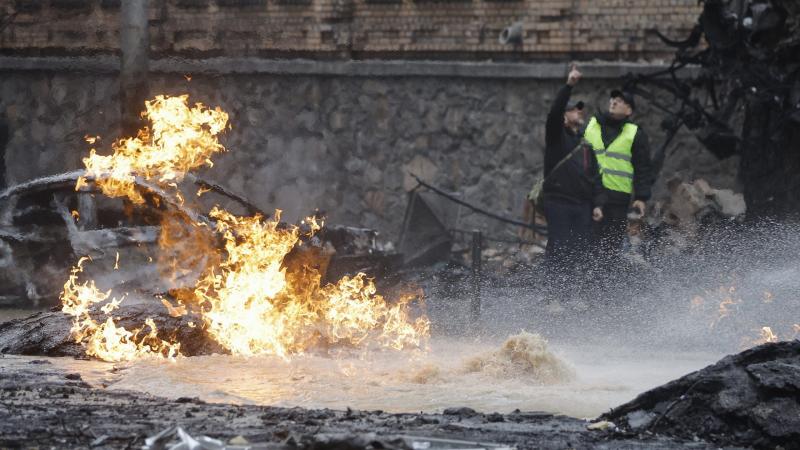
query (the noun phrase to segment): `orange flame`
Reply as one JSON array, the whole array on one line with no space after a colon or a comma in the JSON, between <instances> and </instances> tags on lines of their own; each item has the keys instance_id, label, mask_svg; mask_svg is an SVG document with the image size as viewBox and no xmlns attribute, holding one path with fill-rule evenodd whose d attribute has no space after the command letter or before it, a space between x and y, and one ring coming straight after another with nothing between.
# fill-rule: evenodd
<instances>
[{"instance_id":1,"label":"orange flame","mask_svg":"<svg viewBox=\"0 0 800 450\"><path fill-rule=\"evenodd\" d=\"M92 280L79 284L78 277L83 270L83 265L89 258L83 256L72 270L61 295L62 311L73 316L72 336L75 342L85 345L87 355L94 356L106 361L118 362L146 356L158 356L172 358L178 353L180 345L168 343L157 337L157 329L154 322L148 318L145 324L151 331L141 339L139 336L141 329L130 331L123 327L118 327L110 315L120 304L124 298L113 298L99 309L108 316L103 323L96 322L90 314L92 305L106 302L111 295L111 291L101 292Z\"/></svg>"},{"instance_id":2,"label":"orange flame","mask_svg":"<svg viewBox=\"0 0 800 450\"><path fill-rule=\"evenodd\" d=\"M702 309L704 305L705 301L705 300L702 296L696 295L692 298L690 305L691 312L692 311L696 311Z\"/></svg>"},{"instance_id":3,"label":"orange flame","mask_svg":"<svg viewBox=\"0 0 800 450\"><path fill-rule=\"evenodd\" d=\"M188 171L205 165L212 166L210 158L213 154L226 150L216 138L227 126L228 114L217 108L211 111L198 102L192 109L188 105L188 95L177 97L157 96L154 100L145 102L146 111L142 114L152 123L152 128L141 129L135 138L122 139L112 145L114 153L108 156L98 155L93 148L89 156L83 159L87 176L96 177L102 192L111 197L126 197L135 203L140 204L145 201L133 186L136 175L149 180L156 180L159 184L168 185L180 182ZM85 185L85 180L79 180L76 190Z\"/></svg>"},{"instance_id":4,"label":"orange flame","mask_svg":"<svg viewBox=\"0 0 800 450\"><path fill-rule=\"evenodd\" d=\"M271 221L258 217L237 217L219 208L214 208L209 215L217 221L217 230L225 239L226 259L198 282L195 293L203 309L203 318L212 337L231 352L239 355L272 354L286 358L291 353L301 353L314 345L342 343L361 347L370 336L383 346L398 349L418 345L428 333L429 323L425 316L412 322L408 317L408 299L391 307L376 291L374 284L363 274L344 278L337 283L320 287L321 274L314 268L305 266L288 274L283 260L301 239L298 227L279 228L280 210ZM313 232L320 228L313 219L309 219Z\"/></svg>"},{"instance_id":5,"label":"orange flame","mask_svg":"<svg viewBox=\"0 0 800 450\"><path fill-rule=\"evenodd\" d=\"M766 326L761 328L760 335L761 339L764 343L769 342L778 342L779 339L777 335L773 333L771 327Z\"/></svg>"},{"instance_id":6,"label":"orange flame","mask_svg":"<svg viewBox=\"0 0 800 450\"><path fill-rule=\"evenodd\" d=\"M717 313L717 316L711 324L711 329L723 319L729 316L731 312L730 306L738 305L741 301L737 301L730 297L726 297L720 302Z\"/></svg>"},{"instance_id":7,"label":"orange flame","mask_svg":"<svg viewBox=\"0 0 800 450\"><path fill-rule=\"evenodd\" d=\"M384 348L400 349L421 346L429 334L428 317L411 318L410 303L417 297L409 296L392 305L377 293L374 283L363 274L341 279L338 283L321 286L322 272L309 264L294 265L289 270L286 259L290 252L304 251L299 227L279 226L280 210L271 221L259 217L238 217L216 206L209 214L224 243L224 252L219 252L206 224L194 224L181 214L163 214L160 241L164 260L160 262L163 276L174 281L196 271L199 275L191 289L177 289L180 306L161 298L171 316L186 315L188 305L198 311L210 336L232 353L241 355L272 354L286 358L314 347L342 343L352 346L365 347L373 343ZM94 177L102 192L111 197L124 196L137 205L145 201L133 184L137 176L174 188L174 195L182 201L177 184L183 180L186 172L212 163L210 157L226 149L218 142L218 136L227 126L228 115L219 109L209 110L199 103L189 109L187 95L177 97L158 96L147 102L145 116L153 125L140 131L135 138L123 139L112 145L114 152L109 156L98 156L93 149L84 161L87 177ZM85 260L81 259L66 283L62 295L63 311L74 317L73 338L87 347L87 354L109 361L118 361L153 355L172 357L178 353L180 345L161 341L152 318L144 321L150 332L140 339L141 329L130 331L116 325L110 314L122 300L113 299L100 309L109 316L100 325L88 314L92 304L107 302L111 292L100 292L92 280L79 284L77 279ZM313 218L308 219L312 234L321 227ZM86 185L86 179L80 178L76 190Z\"/></svg>"},{"instance_id":8,"label":"orange flame","mask_svg":"<svg viewBox=\"0 0 800 450\"><path fill-rule=\"evenodd\" d=\"M767 343L771 343L778 342L780 339L772 330L770 326L763 326L759 331L759 336L754 339L747 337L742 338L740 348L745 349L755 346L761 345Z\"/></svg>"}]
</instances>

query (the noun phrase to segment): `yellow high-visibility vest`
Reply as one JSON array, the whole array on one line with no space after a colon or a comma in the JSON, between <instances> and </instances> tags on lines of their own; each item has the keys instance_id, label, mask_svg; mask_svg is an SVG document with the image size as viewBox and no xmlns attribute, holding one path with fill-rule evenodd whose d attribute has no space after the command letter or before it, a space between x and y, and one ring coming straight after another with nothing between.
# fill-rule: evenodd
<instances>
[{"instance_id":1,"label":"yellow high-visibility vest","mask_svg":"<svg viewBox=\"0 0 800 450\"><path fill-rule=\"evenodd\" d=\"M633 189L634 168L631 161L633 142L638 129L637 125L630 123L625 123L620 133L612 143L606 148L603 142L601 127L596 118L592 117L584 133L584 139L591 144L597 159L600 172L602 176L602 185L608 189L631 194Z\"/></svg>"}]
</instances>

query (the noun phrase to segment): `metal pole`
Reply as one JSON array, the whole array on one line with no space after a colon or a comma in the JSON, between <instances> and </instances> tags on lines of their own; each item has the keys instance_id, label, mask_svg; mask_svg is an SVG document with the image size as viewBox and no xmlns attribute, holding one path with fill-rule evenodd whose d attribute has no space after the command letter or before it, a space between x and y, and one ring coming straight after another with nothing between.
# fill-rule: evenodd
<instances>
[{"instance_id":1,"label":"metal pole","mask_svg":"<svg viewBox=\"0 0 800 450\"><path fill-rule=\"evenodd\" d=\"M148 95L149 38L148 15L148 0L122 0L120 14L120 40L121 58L120 81L121 123L123 135L129 136L134 135L141 126L140 114L144 107L144 102Z\"/></svg>"},{"instance_id":2,"label":"metal pole","mask_svg":"<svg viewBox=\"0 0 800 450\"><path fill-rule=\"evenodd\" d=\"M477 323L480 317L481 305L481 280L482 240L482 233L479 229L472 232L472 246L471 250L472 260L472 264L473 296L471 302L471 316L473 323Z\"/></svg>"}]
</instances>

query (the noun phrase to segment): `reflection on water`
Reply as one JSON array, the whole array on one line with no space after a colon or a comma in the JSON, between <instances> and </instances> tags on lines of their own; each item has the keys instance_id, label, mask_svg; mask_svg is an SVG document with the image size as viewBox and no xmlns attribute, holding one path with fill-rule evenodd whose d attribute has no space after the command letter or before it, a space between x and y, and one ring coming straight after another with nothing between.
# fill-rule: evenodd
<instances>
[{"instance_id":1,"label":"reflection on water","mask_svg":"<svg viewBox=\"0 0 800 450\"><path fill-rule=\"evenodd\" d=\"M579 417L592 417L633 398L639 393L716 361L719 355L697 353L635 354L618 349L557 347L551 351L536 346L536 336L522 334L504 342L487 343L434 339L430 352L382 353L336 358L307 355L285 361L276 357L235 357L219 355L178 359L175 363L159 360L142 360L123 366L112 375L111 364L61 359L57 362L81 373L86 381L113 389L136 390L170 398L197 397L207 401L260 404L293 407L380 410L395 412L436 412L451 406L467 406L483 412L509 412L515 409L545 411ZM514 352L503 352L513 339L517 339ZM486 362L480 367L475 368L478 360Z\"/></svg>"}]
</instances>

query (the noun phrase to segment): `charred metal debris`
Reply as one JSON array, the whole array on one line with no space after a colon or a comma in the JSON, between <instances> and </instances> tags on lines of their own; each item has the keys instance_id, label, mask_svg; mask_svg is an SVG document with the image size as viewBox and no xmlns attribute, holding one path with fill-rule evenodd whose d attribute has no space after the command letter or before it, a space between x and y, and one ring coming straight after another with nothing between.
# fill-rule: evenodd
<instances>
[{"instance_id":1,"label":"charred metal debris","mask_svg":"<svg viewBox=\"0 0 800 450\"><path fill-rule=\"evenodd\" d=\"M158 242L162 232L161 219L166 215L179 215L187 223L213 225L212 219L154 184L138 177L134 183L147 202L141 207L135 207L128 202L103 196L91 178L87 185L76 192L76 182L86 174L80 170L36 179L10 187L0 194L0 306L33 306L56 303L71 265L80 257L89 256L95 261L98 270L107 275L121 258L134 263L157 253ZM285 264L309 263L317 267L324 276L323 281L337 279L343 275L363 272L372 277L381 277L402 263L402 258L390 248L384 249L377 240L377 232L369 229L326 225L312 237L302 239L306 245L296 247L286 258ZM157 295L178 286L170 286L155 281L158 268L152 263L150 269L119 271L113 285ZM189 180L198 187L218 195L213 200L252 215L270 216L243 197L218 184L190 175Z\"/></svg>"},{"instance_id":2,"label":"charred metal debris","mask_svg":"<svg viewBox=\"0 0 800 450\"><path fill-rule=\"evenodd\" d=\"M646 75L628 75L624 88L648 100L652 106L666 114L661 126L666 132L666 139L653 155L657 169L662 166L667 148L677 132L684 126L693 133L705 147L720 159L737 155L741 158L739 176L743 185L749 218L795 216L800 212L800 4L793 0L701 0L703 10L696 25L688 37L682 40L674 40L655 31L664 43L676 49L674 60L666 70ZM691 69L689 76L677 75L683 69Z\"/></svg>"}]
</instances>

